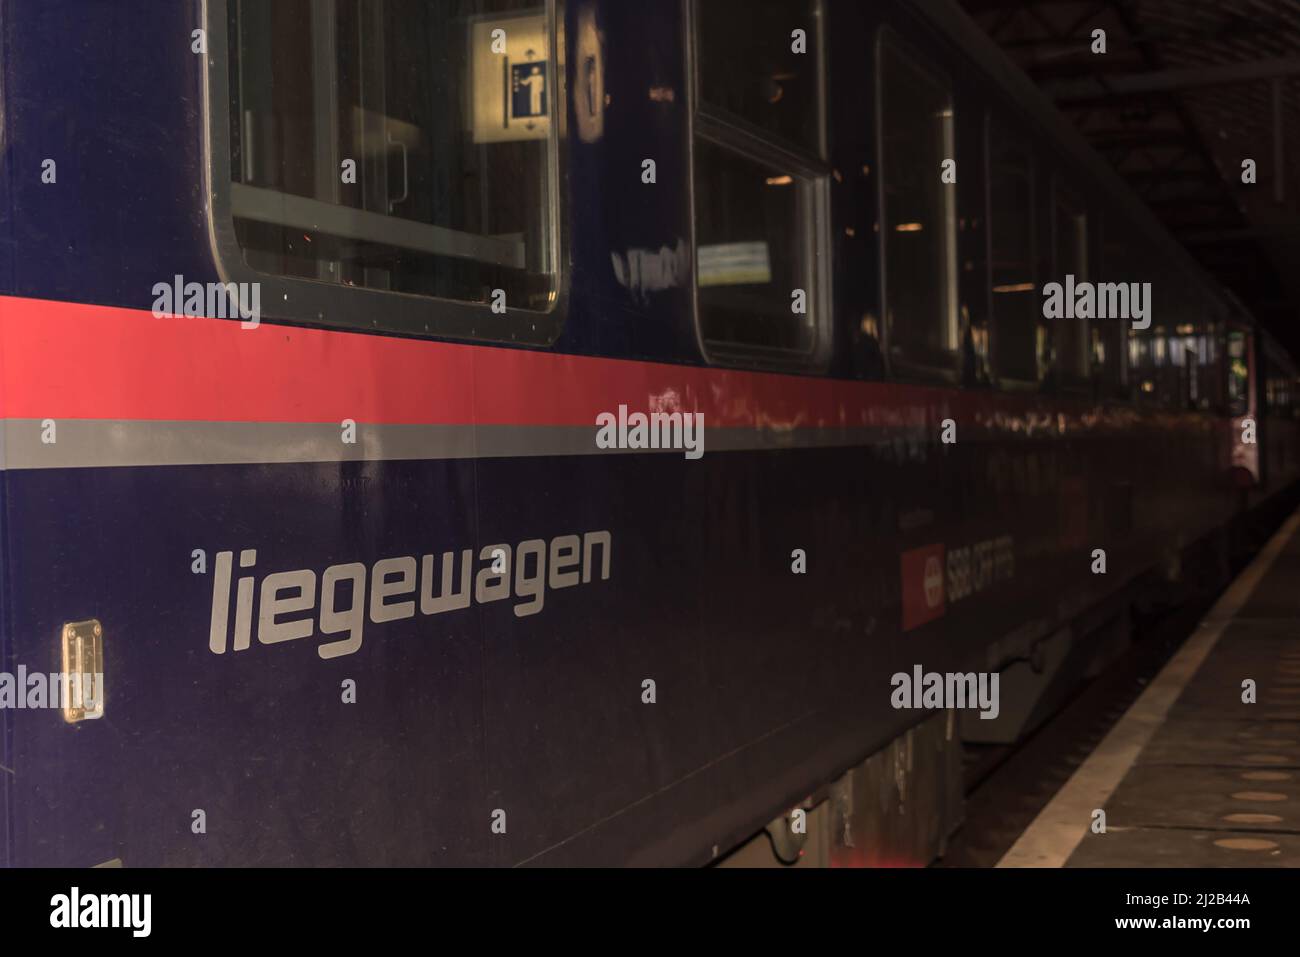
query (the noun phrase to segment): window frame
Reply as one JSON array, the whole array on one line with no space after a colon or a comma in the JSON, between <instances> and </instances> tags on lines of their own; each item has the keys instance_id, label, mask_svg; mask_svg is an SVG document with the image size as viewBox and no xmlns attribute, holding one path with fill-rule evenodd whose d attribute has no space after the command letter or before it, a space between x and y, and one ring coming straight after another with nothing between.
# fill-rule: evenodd
<instances>
[{"instance_id":1,"label":"window frame","mask_svg":"<svg viewBox=\"0 0 1300 957\"><path fill-rule=\"evenodd\" d=\"M945 90L952 115L950 123L952 159L958 159L957 138L956 97L951 75L888 24L882 24L876 31L873 47L874 109L877 210L879 226L879 248L878 252L881 328L880 338L882 358L886 375L891 378L958 385L961 381L961 349L960 287L957 224L959 209L956 184L941 184L951 197L951 205L947 213L946 240L948 315L945 319L956 339L951 351L952 363L948 367L894 357L892 348L893 330L889 315L888 263L885 183L887 165L884 160L884 49L887 42L919 72L928 76Z\"/></svg>"},{"instance_id":2,"label":"window frame","mask_svg":"<svg viewBox=\"0 0 1300 957\"><path fill-rule=\"evenodd\" d=\"M1091 282L1095 285L1092 243L1094 232L1092 226L1093 211L1086 190L1078 188L1073 177L1057 168L1051 172L1050 203L1052 281L1064 284L1066 273L1061 264L1060 233L1063 207L1070 209L1074 217L1083 219L1083 235L1079 244L1083 260L1083 275L1075 277L1076 283ZM1072 320L1054 320L1057 324L1053 331L1057 386L1061 392L1082 394L1091 390L1094 373L1091 331L1095 320L1077 318ZM1060 344L1067 329L1066 322L1079 323L1078 329L1080 342L1076 344L1087 368L1082 374L1075 370L1065 370L1062 365Z\"/></svg>"},{"instance_id":3,"label":"window frame","mask_svg":"<svg viewBox=\"0 0 1300 957\"><path fill-rule=\"evenodd\" d=\"M699 0L682 0L688 109L688 198L692 257L691 298L692 322L701 356L711 365L728 365L783 370L825 372L830 366L833 338L833 295L830 182L833 170L828 160L828 86L825 0L815 0L818 22L815 41L818 137L818 155L812 155L803 148L705 100L702 96L697 18ZM812 339L807 351L707 339L701 319L696 206L696 138L759 165L774 166L797 177L811 196L797 200L805 232L803 254L810 266L808 294Z\"/></svg>"},{"instance_id":4,"label":"window frame","mask_svg":"<svg viewBox=\"0 0 1300 957\"><path fill-rule=\"evenodd\" d=\"M1119 362L1116 390L1108 388L1105 369L1102 370L1102 400L1111 404L1134 405L1136 401L1130 366L1129 333L1132 327L1129 319L1117 319L1113 317L1104 322L1118 324ZM1098 284L1125 281L1109 274L1113 263L1107 251L1123 246L1126 252L1130 247L1117 241L1112 243L1111 236L1112 226L1119 218L1115 212L1108 208L1100 208L1096 217L1097 259L1094 282ZM1120 228L1113 231L1118 235L1125 234Z\"/></svg>"},{"instance_id":5,"label":"window frame","mask_svg":"<svg viewBox=\"0 0 1300 957\"><path fill-rule=\"evenodd\" d=\"M998 323L994 305L994 227L998 215L993 203L994 153L994 131L1010 134L1008 140L1012 146L1026 158L1030 200L1027 211L1029 223L1029 265L1033 287L1032 294L1038 299L1039 311L1035 328L1041 328L1041 302L1042 278L1039 274L1040 256L1040 228L1038 203L1040 196L1040 159L1029 137L1014 129L1000 115L996 117L993 110L986 110L984 116L985 202L985 226L987 306L990 332L990 361L996 386L1003 391L1023 392L1040 390L1043 379L1037 331L1033 346L1037 375L1032 379L1006 375L1001 371L996 360L997 352Z\"/></svg>"},{"instance_id":6,"label":"window frame","mask_svg":"<svg viewBox=\"0 0 1300 957\"><path fill-rule=\"evenodd\" d=\"M209 46L202 81L204 187L207 191L206 216L213 263L221 282L258 282L262 286L263 320L277 324L323 326L351 331L549 347L560 337L567 316L570 291L566 178L560 175L564 154L559 133L568 104L566 77L558 67L563 26L557 14L559 0L537 0L547 19L549 43L548 108L552 117L546 148L548 197L544 212L555 289L547 312L508 306L506 314L494 314L489 304L259 272L246 264L235 229L230 128L231 117L229 12L231 0L202 0L201 19Z\"/></svg>"},{"instance_id":7,"label":"window frame","mask_svg":"<svg viewBox=\"0 0 1300 957\"><path fill-rule=\"evenodd\" d=\"M1251 332L1246 326L1230 320L1225 326L1223 347L1224 395L1224 409L1227 416L1231 418L1248 417L1251 413L1251 392L1254 373L1251 352ZM1232 395L1231 384L1235 375L1232 366L1233 359L1231 348L1234 336L1240 336L1242 344L1242 352L1241 361L1245 367L1245 374L1240 380L1243 384L1242 393L1237 398Z\"/></svg>"}]
</instances>

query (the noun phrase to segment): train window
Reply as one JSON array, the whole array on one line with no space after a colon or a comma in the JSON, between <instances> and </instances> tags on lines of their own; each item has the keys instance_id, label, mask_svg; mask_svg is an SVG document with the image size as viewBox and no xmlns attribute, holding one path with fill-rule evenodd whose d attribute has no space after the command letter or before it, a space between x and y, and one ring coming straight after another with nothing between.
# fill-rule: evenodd
<instances>
[{"instance_id":1,"label":"train window","mask_svg":"<svg viewBox=\"0 0 1300 957\"><path fill-rule=\"evenodd\" d=\"M1201 367L1202 374L1200 391L1203 398L1203 408L1221 410L1224 404L1224 382L1220 372L1221 359L1219 345L1222 327L1220 323L1213 322L1208 324L1200 337L1200 345L1202 358Z\"/></svg>"},{"instance_id":2,"label":"train window","mask_svg":"<svg viewBox=\"0 0 1300 957\"><path fill-rule=\"evenodd\" d=\"M1104 398L1121 399L1129 398L1129 350L1125 348L1127 321L1114 316L1098 321L1092 330L1093 351L1101 370L1101 393ZM1107 215L1103 221L1103 244L1101 258L1101 281L1109 283L1127 283L1136 277L1130 275L1124 232L1119 220Z\"/></svg>"},{"instance_id":3,"label":"train window","mask_svg":"<svg viewBox=\"0 0 1300 957\"><path fill-rule=\"evenodd\" d=\"M1200 408L1200 360L1194 336L1183 336L1171 341L1171 347L1181 354L1180 366L1181 380L1180 396L1183 401L1183 409L1194 410Z\"/></svg>"},{"instance_id":4,"label":"train window","mask_svg":"<svg viewBox=\"0 0 1300 957\"><path fill-rule=\"evenodd\" d=\"M888 32L881 32L878 59L879 125L882 225L885 265L886 333L891 363L896 369L954 370L958 339L958 318L956 304L956 227L955 187L940 179L944 161L954 157L954 117L950 86Z\"/></svg>"},{"instance_id":5,"label":"train window","mask_svg":"<svg viewBox=\"0 0 1300 957\"><path fill-rule=\"evenodd\" d=\"M1155 404L1157 400L1157 371L1155 357L1154 336L1148 331L1129 329L1128 333L1129 351L1129 368L1134 384L1136 401L1141 405L1148 406Z\"/></svg>"},{"instance_id":6,"label":"train window","mask_svg":"<svg viewBox=\"0 0 1300 957\"><path fill-rule=\"evenodd\" d=\"M1185 408L1185 392L1181 367L1180 347L1177 339L1169 335L1173 330L1161 325L1153 327L1154 334L1153 349L1157 366L1156 379L1157 389L1156 396L1158 405L1164 408L1178 409Z\"/></svg>"},{"instance_id":7,"label":"train window","mask_svg":"<svg viewBox=\"0 0 1300 957\"><path fill-rule=\"evenodd\" d=\"M820 23L821 11L817 0L697 0L697 39L699 51L699 101L819 157L823 155L821 119ZM803 49L796 49L795 30L803 31Z\"/></svg>"},{"instance_id":8,"label":"train window","mask_svg":"<svg viewBox=\"0 0 1300 957\"><path fill-rule=\"evenodd\" d=\"M697 269L701 322L705 339L714 343L735 343L806 353L814 346L812 311L794 312L790 290L807 289L812 266L803 239L802 219L810 183L701 139L696 148L696 215Z\"/></svg>"},{"instance_id":9,"label":"train window","mask_svg":"<svg viewBox=\"0 0 1300 957\"><path fill-rule=\"evenodd\" d=\"M1086 207L1079 197L1061 185L1059 181L1055 184L1053 208L1054 236L1054 280L1067 285L1067 276L1072 276L1075 284L1088 281L1088 224ZM1056 365L1062 383L1078 383L1091 379L1093 359L1088 321L1084 319L1063 319L1056 319Z\"/></svg>"},{"instance_id":10,"label":"train window","mask_svg":"<svg viewBox=\"0 0 1300 957\"><path fill-rule=\"evenodd\" d=\"M1190 278L1180 271L1167 274L1169 278L1161 284L1163 301L1167 300L1165 307L1157 312L1168 324L1154 327L1158 336L1164 341L1163 350L1168 359L1165 374L1160 381L1160 402L1166 407L1185 410L1191 407L1195 398L1199 398L1199 390L1194 397L1191 382L1194 371L1198 376L1199 354L1195 358L1196 366L1189 365L1188 346L1194 344L1189 339L1194 335L1199 314L1199 305L1190 285Z\"/></svg>"},{"instance_id":11,"label":"train window","mask_svg":"<svg viewBox=\"0 0 1300 957\"><path fill-rule=\"evenodd\" d=\"M1027 145L1009 135L999 126L991 122L987 127L989 166L988 188L991 308L993 365L999 379L1036 383L1041 375L1038 331L1042 314L1035 264L1034 180L1035 172L1034 158Z\"/></svg>"},{"instance_id":12,"label":"train window","mask_svg":"<svg viewBox=\"0 0 1300 957\"><path fill-rule=\"evenodd\" d=\"M822 159L822 86L818 70L820 42L820 3L758 2L700 0L694 6L696 62L693 169L696 299L700 332L709 353L778 364L808 361L828 340L818 334L830 315L827 243L829 170ZM805 28L808 55L791 54L791 31ZM782 25L769 31L735 28L758 15L761 22Z\"/></svg>"},{"instance_id":13,"label":"train window","mask_svg":"<svg viewBox=\"0 0 1300 957\"><path fill-rule=\"evenodd\" d=\"M554 145L555 81L551 15L544 0L390 0L380 5L329 0L278 0L274 3L229 3L226 9L229 119L229 211L243 264L260 273L346 287L393 292L545 313L557 300Z\"/></svg>"},{"instance_id":14,"label":"train window","mask_svg":"<svg viewBox=\"0 0 1300 957\"><path fill-rule=\"evenodd\" d=\"M1234 331L1227 334L1227 397L1228 413L1233 416L1241 416L1247 414L1249 407L1249 359L1247 342L1245 333Z\"/></svg>"}]
</instances>

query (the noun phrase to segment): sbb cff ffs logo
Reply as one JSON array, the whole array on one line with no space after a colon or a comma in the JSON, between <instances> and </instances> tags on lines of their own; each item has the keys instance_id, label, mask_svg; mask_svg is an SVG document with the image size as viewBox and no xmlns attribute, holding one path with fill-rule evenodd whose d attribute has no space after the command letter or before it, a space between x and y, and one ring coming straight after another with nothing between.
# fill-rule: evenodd
<instances>
[{"instance_id":1,"label":"sbb cff ffs logo","mask_svg":"<svg viewBox=\"0 0 1300 957\"><path fill-rule=\"evenodd\" d=\"M943 543L905 551L900 557L902 590L902 629L907 631L939 618L945 614L944 576L944 560L945 548Z\"/></svg>"},{"instance_id":2,"label":"sbb cff ffs logo","mask_svg":"<svg viewBox=\"0 0 1300 957\"><path fill-rule=\"evenodd\" d=\"M926 606L931 609L939 607L943 603L944 593L944 581L942 564L938 557L930 556L926 559L924 571L924 594Z\"/></svg>"},{"instance_id":3,"label":"sbb cff ffs logo","mask_svg":"<svg viewBox=\"0 0 1300 957\"><path fill-rule=\"evenodd\" d=\"M909 550L900 555L902 598L902 631L908 631L941 617L946 613L947 605L977 594L1014 578L1014 542L1010 535L949 549L942 543Z\"/></svg>"}]
</instances>

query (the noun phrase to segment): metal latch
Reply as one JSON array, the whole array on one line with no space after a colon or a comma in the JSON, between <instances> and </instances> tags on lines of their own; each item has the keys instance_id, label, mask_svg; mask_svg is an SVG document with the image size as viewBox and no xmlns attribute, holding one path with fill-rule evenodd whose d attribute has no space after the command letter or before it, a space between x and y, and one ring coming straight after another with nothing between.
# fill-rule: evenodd
<instances>
[{"instance_id":1,"label":"metal latch","mask_svg":"<svg viewBox=\"0 0 1300 957\"><path fill-rule=\"evenodd\" d=\"M64 624L62 631L62 657L61 692L63 716L66 722L71 723L102 717L104 712L104 685L103 630L100 621L92 619L84 621Z\"/></svg>"}]
</instances>

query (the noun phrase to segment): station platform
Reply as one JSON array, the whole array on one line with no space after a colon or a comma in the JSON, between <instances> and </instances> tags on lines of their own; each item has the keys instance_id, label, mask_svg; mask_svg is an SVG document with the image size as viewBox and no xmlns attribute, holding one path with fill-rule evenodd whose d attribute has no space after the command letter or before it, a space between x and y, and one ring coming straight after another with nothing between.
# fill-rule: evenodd
<instances>
[{"instance_id":1,"label":"station platform","mask_svg":"<svg viewBox=\"0 0 1300 957\"><path fill-rule=\"evenodd\" d=\"M997 864L1002 867L1300 867L1300 514L1294 513L1223 595L1168 664ZM1254 704L1248 700L1246 681L1254 681Z\"/></svg>"}]
</instances>

